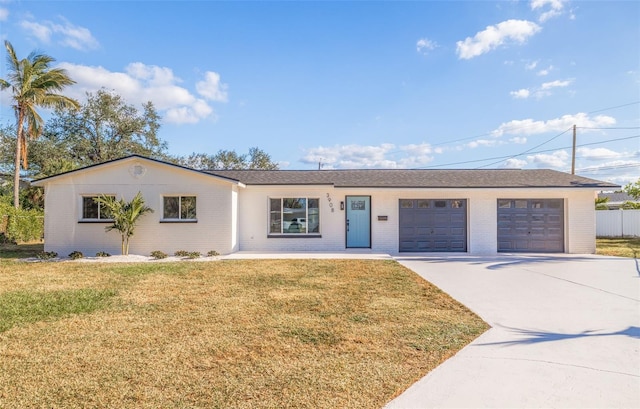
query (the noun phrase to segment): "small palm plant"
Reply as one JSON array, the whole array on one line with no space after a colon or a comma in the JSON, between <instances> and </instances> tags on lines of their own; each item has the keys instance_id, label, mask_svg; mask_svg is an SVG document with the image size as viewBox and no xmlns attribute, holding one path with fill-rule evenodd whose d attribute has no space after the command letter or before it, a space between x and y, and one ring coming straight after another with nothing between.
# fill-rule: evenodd
<instances>
[{"instance_id":1,"label":"small palm plant","mask_svg":"<svg viewBox=\"0 0 640 409\"><path fill-rule=\"evenodd\" d=\"M145 205L141 192L138 192L134 198L128 203L123 199L117 200L112 196L103 195L94 199L97 203L101 204L109 216L113 221L112 225L105 227L105 231L117 230L121 235L121 247L122 255L129 255L129 245L131 236L133 236L135 227L140 217L147 213L153 213L153 209Z\"/></svg>"}]
</instances>

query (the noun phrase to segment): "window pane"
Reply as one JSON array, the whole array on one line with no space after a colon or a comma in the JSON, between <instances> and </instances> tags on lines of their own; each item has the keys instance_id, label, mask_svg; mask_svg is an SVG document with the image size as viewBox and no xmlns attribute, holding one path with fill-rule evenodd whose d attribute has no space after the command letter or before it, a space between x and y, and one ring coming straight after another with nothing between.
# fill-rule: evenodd
<instances>
[{"instance_id":1,"label":"window pane","mask_svg":"<svg viewBox=\"0 0 640 409\"><path fill-rule=\"evenodd\" d=\"M283 233L302 233L306 232L306 198L283 198Z\"/></svg>"},{"instance_id":2,"label":"window pane","mask_svg":"<svg viewBox=\"0 0 640 409\"><path fill-rule=\"evenodd\" d=\"M501 208L510 208L511 206L511 200L498 199L498 207Z\"/></svg>"},{"instance_id":3,"label":"window pane","mask_svg":"<svg viewBox=\"0 0 640 409\"><path fill-rule=\"evenodd\" d=\"M413 200L400 200L400 204L401 208L412 208L413 206Z\"/></svg>"},{"instance_id":4,"label":"window pane","mask_svg":"<svg viewBox=\"0 0 640 409\"><path fill-rule=\"evenodd\" d=\"M270 199L270 218L269 222L270 228L269 233L282 233L282 220L281 203L281 199Z\"/></svg>"},{"instance_id":5,"label":"window pane","mask_svg":"<svg viewBox=\"0 0 640 409\"><path fill-rule=\"evenodd\" d=\"M94 202L94 197L83 197L83 211L82 218L87 219L99 219L98 203Z\"/></svg>"},{"instance_id":6,"label":"window pane","mask_svg":"<svg viewBox=\"0 0 640 409\"><path fill-rule=\"evenodd\" d=\"M434 206L437 208L446 208L447 206L447 202L442 200L437 200L436 202L435 200Z\"/></svg>"},{"instance_id":7,"label":"window pane","mask_svg":"<svg viewBox=\"0 0 640 409\"><path fill-rule=\"evenodd\" d=\"M464 203L463 200L452 200L451 203L451 207L454 208L462 208Z\"/></svg>"},{"instance_id":8,"label":"window pane","mask_svg":"<svg viewBox=\"0 0 640 409\"><path fill-rule=\"evenodd\" d=\"M163 218L168 219L179 219L179 197L164 197Z\"/></svg>"},{"instance_id":9,"label":"window pane","mask_svg":"<svg viewBox=\"0 0 640 409\"><path fill-rule=\"evenodd\" d=\"M558 209L562 207L562 201L560 200L552 200L548 201L548 207L554 209Z\"/></svg>"},{"instance_id":10,"label":"window pane","mask_svg":"<svg viewBox=\"0 0 640 409\"><path fill-rule=\"evenodd\" d=\"M417 203L417 207L420 208L429 208L430 206L430 201L428 200L418 200Z\"/></svg>"},{"instance_id":11,"label":"window pane","mask_svg":"<svg viewBox=\"0 0 640 409\"><path fill-rule=\"evenodd\" d=\"M113 219L113 216L110 210L103 205L101 204L99 204L99 218L102 219ZM107 196L114 199L116 198L113 196Z\"/></svg>"},{"instance_id":12,"label":"window pane","mask_svg":"<svg viewBox=\"0 0 640 409\"><path fill-rule=\"evenodd\" d=\"M515 207L518 208L527 208L527 200L516 200L515 203Z\"/></svg>"},{"instance_id":13,"label":"window pane","mask_svg":"<svg viewBox=\"0 0 640 409\"><path fill-rule=\"evenodd\" d=\"M319 233L319 199L316 198L314 199L309 198L308 201L308 207L307 233Z\"/></svg>"},{"instance_id":14,"label":"window pane","mask_svg":"<svg viewBox=\"0 0 640 409\"><path fill-rule=\"evenodd\" d=\"M196 196L188 196L186 197L181 197L181 208L180 219L196 219Z\"/></svg>"}]
</instances>

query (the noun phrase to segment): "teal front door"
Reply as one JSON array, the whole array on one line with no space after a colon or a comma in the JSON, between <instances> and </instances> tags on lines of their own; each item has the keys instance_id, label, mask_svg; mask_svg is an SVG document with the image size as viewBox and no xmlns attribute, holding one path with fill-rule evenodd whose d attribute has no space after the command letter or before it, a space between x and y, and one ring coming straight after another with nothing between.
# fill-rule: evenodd
<instances>
[{"instance_id":1,"label":"teal front door","mask_svg":"<svg viewBox=\"0 0 640 409\"><path fill-rule=\"evenodd\" d=\"M371 248L371 211L370 207L371 201L371 196L346 196L346 248Z\"/></svg>"}]
</instances>

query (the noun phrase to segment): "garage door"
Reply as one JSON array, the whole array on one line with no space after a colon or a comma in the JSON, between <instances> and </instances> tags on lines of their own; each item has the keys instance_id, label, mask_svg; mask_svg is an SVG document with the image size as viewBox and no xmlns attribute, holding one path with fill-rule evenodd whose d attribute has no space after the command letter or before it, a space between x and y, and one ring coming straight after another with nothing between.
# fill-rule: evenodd
<instances>
[{"instance_id":1,"label":"garage door","mask_svg":"<svg viewBox=\"0 0 640 409\"><path fill-rule=\"evenodd\" d=\"M399 213L400 232L399 237L399 251L404 252L467 252L467 201L463 199L401 199Z\"/></svg>"},{"instance_id":2,"label":"garage door","mask_svg":"<svg viewBox=\"0 0 640 409\"><path fill-rule=\"evenodd\" d=\"M498 199L498 230L497 235L499 252L564 252L564 234L563 199Z\"/></svg>"}]
</instances>

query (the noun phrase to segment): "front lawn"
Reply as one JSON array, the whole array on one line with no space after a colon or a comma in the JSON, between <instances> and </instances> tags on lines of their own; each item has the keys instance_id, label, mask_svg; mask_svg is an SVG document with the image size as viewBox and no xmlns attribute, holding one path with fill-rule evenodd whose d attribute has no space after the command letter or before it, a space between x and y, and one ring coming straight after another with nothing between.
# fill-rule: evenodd
<instances>
[{"instance_id":1,"label":"front lawn","mask_svg":"<svg viewBox=\"0 0 640 409\"><path fill-rule=\"evenodd\" d=\"M263 260L126 264L103 263L23 263L2 258L0 270L0 407L76 408L97 407L138 408L290 407L325 408L379 408L487 329L487 325L460 304L394 261L356 260Z\"/></svg>"}]
</instances>

